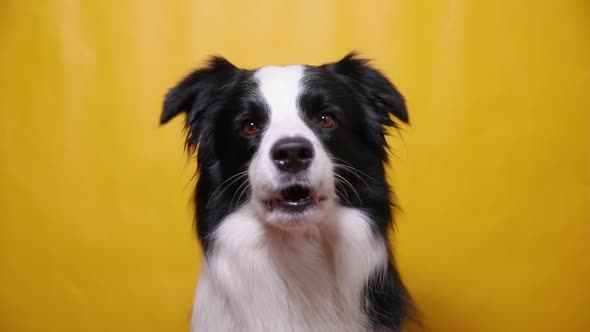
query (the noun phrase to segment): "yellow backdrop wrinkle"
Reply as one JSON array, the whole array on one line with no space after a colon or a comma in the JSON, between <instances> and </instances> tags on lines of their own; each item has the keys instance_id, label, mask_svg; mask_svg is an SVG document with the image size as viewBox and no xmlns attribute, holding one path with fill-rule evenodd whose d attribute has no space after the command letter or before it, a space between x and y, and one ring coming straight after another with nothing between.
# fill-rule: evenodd
<instances>
[{"instance_id":1,"label":"yellow backdrop wrinkle","mask_svg":"<svg viewBox=\"0 0 590 332\"><path fill-rule=\"evenodd\" d=\"M163 93L189 70L200 65L208 54L222 54L239 66L251 68L266 64L319 63L332 61L357 48L392 79L407 98L412 124L390 140L396 155L390 172L401 206L395 244L399 265L429 332L555 331L590 332L590 103L590 5L586 0L380 1L225 1L28 1L4 0L0 5L0 309L0 331L186 331L200 256L192 230L191 179L195 165L185 159L181 118L160 129L158 122Z\"/></svg>"}]
</instances>

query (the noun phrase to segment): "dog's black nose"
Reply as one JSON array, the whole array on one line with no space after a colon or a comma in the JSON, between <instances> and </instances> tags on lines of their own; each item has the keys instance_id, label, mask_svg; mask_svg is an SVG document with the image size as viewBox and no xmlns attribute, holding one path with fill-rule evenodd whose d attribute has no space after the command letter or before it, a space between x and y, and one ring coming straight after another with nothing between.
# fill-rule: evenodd
<instances>
[{"instance_id":1,"label":"dog's black nose","mask_svg":"<svg viewBox=\"0 0 590 332\"><path fill-rule=\"evenodd\" d=\"M312 143L308 140L302 137L292 137L281 139L275 143L271 150L271 158L280 170L295 173L307 169L313 159L314 153Z\"/></svg>"}]
</instances>

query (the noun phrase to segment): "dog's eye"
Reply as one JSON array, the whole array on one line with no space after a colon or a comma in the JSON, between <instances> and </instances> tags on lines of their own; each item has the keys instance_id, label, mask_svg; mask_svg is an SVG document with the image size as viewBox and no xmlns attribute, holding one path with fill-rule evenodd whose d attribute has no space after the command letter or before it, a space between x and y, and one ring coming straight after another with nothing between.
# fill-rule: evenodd
<instances>
[{"instance_id":1,"label":"dog's eye","mask_svg":"<svg viewBox=\"0 0 590 332\"><path fill-rule=\"evenodd\" d=\"M335 123L335 121L331 115L324 113L319 116L319 125L324 128L330 128L334 127Z\"/></svg>"},{"instance_id":2,"label":"dog's eye","mask_svg":"<svg viewBox=\"0 0 590 332\"><path fill-rule=\"evenodd\" d=\"M243 133L248 136L251 136L257 134L260 130L260 128L255 122L251 121L246 121L243 126L242 129Z\"/></svg>"}]
</instances>

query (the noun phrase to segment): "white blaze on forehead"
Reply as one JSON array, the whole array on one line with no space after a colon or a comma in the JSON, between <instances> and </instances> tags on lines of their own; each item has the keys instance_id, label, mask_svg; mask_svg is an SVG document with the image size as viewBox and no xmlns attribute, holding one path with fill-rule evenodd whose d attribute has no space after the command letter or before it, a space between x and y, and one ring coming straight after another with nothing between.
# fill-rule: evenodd
<instances>
[{"instance_id":1,"label":"white blaze on forehead","mask_svg":"<svg viewBox=\"0 0 590 332\"><path fill-rule=\"evenodd\" d=\"M259 82L259 91L270 110L270 125L268 130L272 131L280 129L285 130L284 135L295 134L302 129L300 125L304 125L299 116L298 107L298 98L302 90L301 81L304 74L304 66L300 65L293 65L289 66L271 66L263 67L256 71L254 78Z\"/></svg>"},{"instance_id":2,"label":"white blaze on forehead","mask_svg":"<svg viewBox=\"0 0 590 332\"><path fill-rule=\"evenodd\" d=\"M301 65L283 66L271 66L260 68L255 72L254 77L258 84L258 94L269 110L269 118L262 135L258 150L253 157L249 166L249 175L251 187L254 196L264 199L274 191L281 190L285 187L286 183L281 177L282 173L277 167L271 156L271 152L277 141L287 137L301 137L311 142L314 148L314 156L304 176L306 181L319 193L324 196L333 195L333 186L332 163L320 140L304 120L298 101L304 89L303 82L305 66ZM268 213L262 204L260 208L261 213Z\"/></svg>"}]
</instances>

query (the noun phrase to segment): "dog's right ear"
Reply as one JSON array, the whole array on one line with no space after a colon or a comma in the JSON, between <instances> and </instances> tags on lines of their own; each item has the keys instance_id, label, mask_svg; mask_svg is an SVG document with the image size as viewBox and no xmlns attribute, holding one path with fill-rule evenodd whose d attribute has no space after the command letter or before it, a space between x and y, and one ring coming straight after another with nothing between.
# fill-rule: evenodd
<instances>
[{"instance_id":1,"label":"dog's right ear","mask_svg":"<svg viewBox=\"0 0 590 332\"><path fill-rule=\"evenodd\" d=\"M232 83L241 71L235 66L224 58L215 56L210 59L205 67L196 70L191 73L182 80L166 94L160 119L160 124L164 124L180 113L187 113L186 122L186 126L189 130L189 144L198 142L200 129L200 120L207 113L220 106L223 101L224 92L231 89Z\"/></svg>"}]
</instances>

